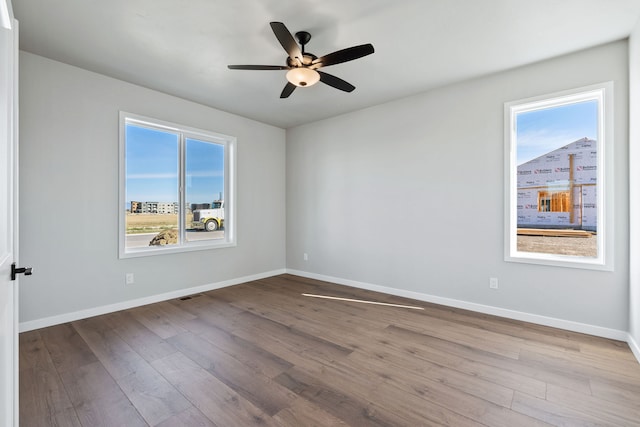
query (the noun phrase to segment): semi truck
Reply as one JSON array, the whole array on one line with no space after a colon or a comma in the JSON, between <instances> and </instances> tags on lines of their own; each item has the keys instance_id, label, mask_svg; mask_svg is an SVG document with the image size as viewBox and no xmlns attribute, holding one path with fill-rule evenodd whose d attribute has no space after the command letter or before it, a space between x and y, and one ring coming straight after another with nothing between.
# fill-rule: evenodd
<instances>
[{"instance_id":1,"label":"semi truck","mask_svg":"<svg viewBox=\"0 0 640 427\"><path fill-rule=\"evenodd\" d=\"M212 203L210 208L200 209L193 209L193 214L192 229L205 230L209 232L218 230L224 226L224 200L217 200Z\"/></svg>"}]
</instances>

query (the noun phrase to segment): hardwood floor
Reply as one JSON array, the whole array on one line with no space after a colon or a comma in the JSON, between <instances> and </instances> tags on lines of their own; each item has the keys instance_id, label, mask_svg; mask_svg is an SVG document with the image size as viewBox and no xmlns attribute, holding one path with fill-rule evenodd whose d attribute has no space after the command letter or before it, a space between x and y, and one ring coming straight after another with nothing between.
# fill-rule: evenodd
<instances>
[{"instance_id":1,"label":"hardwood floor","mask_svg":"<svg viewBox=\"0 0 640 427\"><path fill-rule=\"evenodd\" d=\"M559 330L288 275L284 275L214 291L24 333L20 337L20 426L423 426L440 425L463 426L640 426L640 366L625 343ZM307 293L423 307L423 310L315 298L301 295Z\"/></svg>"}]
</instances>

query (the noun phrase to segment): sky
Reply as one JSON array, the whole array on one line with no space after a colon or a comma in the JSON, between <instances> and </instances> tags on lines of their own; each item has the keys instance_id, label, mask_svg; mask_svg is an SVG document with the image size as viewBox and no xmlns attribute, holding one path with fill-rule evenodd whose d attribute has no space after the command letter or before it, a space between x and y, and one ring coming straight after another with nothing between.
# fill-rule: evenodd
<instances>
[{"instance_id":1,"label":"sky","mask_svg":"<svg viewBox=\"0 0 640 427\"><path fill-rule=\"evenodd\" d=\"M173 133L127 124L126 130L126 205L129 209L131 201L179 202L178 188L179 162L179 136ZM193 203L209 203L220 198L223 194L224 149L223 145L186 138L185 156L185 199L188 206Z\"/></svg>"},{"instance_id":2,"label":"sky","mask_svg":"<svg viewBox=\"0 0 640 427\"><path fill-rule=\"evenodd\" d=\"M516 117L517 151L517 166L521 164L582 138L586 137L597 141L598 129L597 109L598 105L598 100L589 100L551 108L518 113Z\"/></svg>"}]
</instances>

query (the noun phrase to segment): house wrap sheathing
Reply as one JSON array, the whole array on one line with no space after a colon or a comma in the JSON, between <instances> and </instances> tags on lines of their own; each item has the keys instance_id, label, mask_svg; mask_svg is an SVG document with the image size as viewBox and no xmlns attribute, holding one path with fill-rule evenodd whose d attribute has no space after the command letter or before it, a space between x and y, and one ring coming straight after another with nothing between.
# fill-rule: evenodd
<instances>
[{"instance_id":1,"label":"house wrap sheathing","mask_svg":"<svg viewBox=\"0 0 640 427\"><path fill-rule=\"evenodd\" d=\"M596 194L597 172L597 144L595 140L583 138L518 166L517 171L517 222L519 228L565 228L597 231L597 199Z\"/></svg>"}]
</instances>

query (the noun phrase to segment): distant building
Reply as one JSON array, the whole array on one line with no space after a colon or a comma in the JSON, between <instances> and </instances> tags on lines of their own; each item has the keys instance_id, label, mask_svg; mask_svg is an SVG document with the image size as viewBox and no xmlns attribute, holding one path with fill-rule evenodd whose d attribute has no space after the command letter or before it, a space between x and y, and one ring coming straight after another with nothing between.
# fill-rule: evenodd
<instances>
[{"instance_id":1,"label":"distant building","mask_svg":"<svg viewBox=\"0 0 640 427\"><path fill-rule=\"evenodd\" d=\"M518 166L517 171L517 223L519 228L567 228L597 231L597 144L595 140L583 138Z\"/></svg>"},{"instance_id":2,"label":"distant building","mask_svg":"<svg viewBox=\"0 0 640 427\"><path fill-rule=\"evenodd\" d=\"M143 213L148 213L157 214L158 212L158 202L150 202L148 201L144 203L144 208Z\"/></svg>"},{"instance_id":3,"label":"distant building","mask_svg":"<svg viewBox=\"0 0 640 427\"><path fill-rule=\"evenodd\" d=\"M162 214L177 214L178 212L178 204L175 202L171 203L167 203L159 202L161 203L157 203L157 213Z\"/></svg>"},{"instance_id":4,"label":"distant building","mask_svg":"<svg viewBox=\"0 0 640 427\"><path fill-rule=\"evenodd\" d=\"M130 212L133 213L142 213L143 211L143 203L138 201L131 201L131 205Z\"/></svg>"},{"instance_id":5,"label":"distant building","mask_svg":"<svg viewBox=\"0 0 640 427\"><path fill-rule=\"evenodd\" d=\"M165 214L178 214L179 210L177 202L148 202L131 201L131 213L142 213Z\"/></svg>"}]
</instances>

